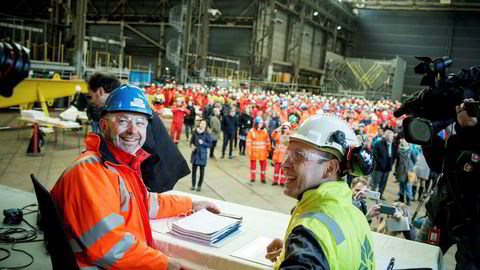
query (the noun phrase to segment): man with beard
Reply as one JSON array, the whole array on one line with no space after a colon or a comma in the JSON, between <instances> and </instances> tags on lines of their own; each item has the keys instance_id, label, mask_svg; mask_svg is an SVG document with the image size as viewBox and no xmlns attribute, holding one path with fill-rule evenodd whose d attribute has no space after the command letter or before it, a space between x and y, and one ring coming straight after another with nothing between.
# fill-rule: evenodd
<instances>
[{"instance_id":1,"label":"man with beard","mask_svg":"<svg viewBox=\"0 0 480 270\"><path fill-rule=\"evenodd\" d=\"M51 191L64 223L69 226L69 238L78 266L83 269L181 269L180 262L155 249L159 246L153 239L149 220L176 216L189 211L197 211L204 208L217 214L220 210L210 202L192 202L191 198L149 192L141 179L140 165L149 155L142 147L146 140L148 124L152 117L152 111L143 92L138 87L125 85L113 91L107 99L100 122L102 136L90 132L85 141L86 151L65 170Z\"/></svg>"},{"instance_id":2,"label":"man with beard","mask_svg":"<svg viewBox=\"0 0 480 270\"><path fill-rule=\"evenodd\" d=\"M346 163L346 156L350 146L359 145L352 129L343 121L333 116L321 115L316 115L307 119L290 138L285 159L282 165L287 180L284 190L284 194L298 200L285 235L285 240L275 239L267 248L266 258L276 262L273 269L375 269L375 261L372 234L363 213L352 204L352 193L347 184L342 178L347 172Z\"/></svg>"},{"instance_id":3,"label":"man with beard","mask_svg":"<svg viewBox=\"0 0 480 270\"><path fill-rule=\"evenodd\" d=\"M189 174L190 170L186 161L181 153L175 145L169 135L167 129L156 113L149 122L147 128L147 133L146 140L142 148L151 155L150 157L141 163L141 168L142 178L145 184L151 191L160 192L171 190L179 179ZM113 90L120 86L120 81L114 76L110 74L101 72L97 72L92 75L88 81L88 94L93 102L100 108L105 106L105 102ZM166 155L168 152L168 158Z\"/></svg>"}]
</instances>

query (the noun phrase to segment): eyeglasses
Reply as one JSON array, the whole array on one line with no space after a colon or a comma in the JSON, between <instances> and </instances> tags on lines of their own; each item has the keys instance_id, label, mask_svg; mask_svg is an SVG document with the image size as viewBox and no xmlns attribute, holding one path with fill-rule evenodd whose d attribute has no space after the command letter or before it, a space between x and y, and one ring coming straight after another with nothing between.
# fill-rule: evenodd
<instances>
[{"instance_id":1,"label":"eyeglasses","mask_svg":"<svg viewBox=\"0 0 480 270\"><path fill-rule=\"evenodd\" d=\"M320 155L312 153L302 152L286 150L285 153L285 159L284 157L285 163L289 158L292 162L296 163L302 161L318 160L322 160L326 161L329 160L329 159Z\"/></svg>"},{"instance_id":2,"label":"eyeglasses","mask_svg":"<svg viewBox=\"0 0 480 270\"><path fill-rule=\"evenodd\" d=\"M122 128L126 129L127 128L131 125L135 125L136 128L145 128L148 124L148 120L144 117L140 117L120 116L113 116L109 118Z\"/></svg>"}]
</instances>

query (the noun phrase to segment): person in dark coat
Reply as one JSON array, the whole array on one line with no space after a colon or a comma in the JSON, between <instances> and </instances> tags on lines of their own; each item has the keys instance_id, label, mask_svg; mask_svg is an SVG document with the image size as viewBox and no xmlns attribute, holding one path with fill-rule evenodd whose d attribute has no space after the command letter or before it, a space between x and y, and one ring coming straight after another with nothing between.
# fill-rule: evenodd
<instances>
[{"instance_id":1,"label":"person in dark coat","mask_svg":"<svg viewBox=\"0 0 480 270\"><path fill-rule=\"evenodd\" d=\"M235 107L233 107L232 110L225 115L222 120L222 130L224 135L222 151L222 159L225 158L225 151L228 143L229 145L229 159L233 158L232 152L233 144L233 138L238 126Z\"/></svg>"},{"instance_id":2,"label":"person in dark coat","mask_svg":"<svg viewBox=\"0 0 480 270\"><path fill-rule=\"evenodd\" d=\"M189 134L192 133L193 135L193 132L195 125L196 112L192 102L191 99L188 103L187 110L191 111L189 112L191 113L184 116L185 134L188 141L189 138Z\"/></svg>"},{"instance_id":3,"label":"person in dark coat","mask_svg":"<svg viewBox=\"0 0 480 270\"><path fill-rule=\"evenodd\" d=\"M208 102L208 104L204 106L202 113L202 118L206 120L208 128L211 128L210 124L210 120L213 115L214 104L213 100L210 99Z\"/></svg>"},{"instance_id":4,"label":"person in dark coat","mask_svg":"<svg viewBox=\"0 0 480 270\"><path fill-rule=\"evenodd\" d=\"M235 100L232 104L232 108L235 108L236 113L234 117L236 118L237 126L234 133L233 140L233 144L235 149L237 148L238 140L238 124L240 116L240 109L238 104L237 104Z\"/></svg>"},{"instance_id":5,"label":"person in dark coat","mask_svg":"<svg viewBox=\"0 0 480 270\"><path fill-rule=\"evenodd\" d=\"M203 181L204 177L205 167L207 165L208 155L208 149L211 145L211 137L207 129L207 124L205 120L202 120L192 134L192 137L190 141L190 145L192 149L191 159L192 167L192 185L191 190L195 190L196 182L196 172L198 167L200 167L200 176L196 190L201 192L201 188Z\"/></svg>"},{"instance_id":6,"label":"person in dark coat","mask_svg":"<svg viewBox=\"0 0 480 270\"><path fill-rule=\"evenodd\" d=\"M167 130L157 114L154 114L152 119L147 127L147 135L146 140L142 148L151 155L148 159L141 163L142 178L149 191L160 193L171 190L175 185L179 179L184 177L191 172L185 159L170 137ZM111 92L120 86L120 81L114 75L102 72L97 72L92 75L88 81L88 94L93 102L99 107L103 107L107 98Z\"/></svg>"},{"instance_id":7,"label":"person in dark coat","mask_svg":"<svg viewBox=\"0 0 480 270\"><path fill-rule=\"evenodd\" d=\"M240 140L239 145L239 155L244 155L245 157L245 152L247 136L248 132L253 126L253 119L251 115L251 110L248 106L240 116L239 121L239 136Z\"/></svg>"},{"instance_id":8,"label":"person in dark coat","mask_svg":"<svg viewBox=\"0 0 480 270\"><path fill-rule=\"evenodd\" d=\"M390 130L386 130L384 134L384 138L380 142L376 143L372 150L375 159L376 165L374 170L372 176L371 190L374 191L378 188L381 195L380 199L384 200L383 195L388 179L389 174L392 169L393 164L397 155L398 146L393 142L394 133Z\"/></svg>"}]
</instances>

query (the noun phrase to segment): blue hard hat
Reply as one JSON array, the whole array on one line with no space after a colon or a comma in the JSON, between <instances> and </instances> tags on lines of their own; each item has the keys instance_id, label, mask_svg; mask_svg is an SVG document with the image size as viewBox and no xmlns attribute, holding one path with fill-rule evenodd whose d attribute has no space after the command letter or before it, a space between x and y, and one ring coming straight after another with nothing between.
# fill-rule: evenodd
<instances>
[{"instance_id":1,"label":"blue hard hat","mask_svg":"<svg viewBox=\"0 0 480 270\"><path fill-rule=\"evenodd\" d=\"M255 123L258 124L263 121L261 117L259 116L258 115L255 119Z\"/></svg>"},{"instance_id":2,"label":"blue hard hat","mask_svg":"<svg viewBox=\"0 0 480 270\"><path fill-rule=\"evenodd\" d=\"M149 105L148 100L143 91L139 88L135 86L131 85L122 85L111 92L111 93L107 99L104 108L103 106L102 114L110 112L124 111L131 112L136 112L146 114L150 119L152 116L152 110Z\"/></svg>"}]
</instances>

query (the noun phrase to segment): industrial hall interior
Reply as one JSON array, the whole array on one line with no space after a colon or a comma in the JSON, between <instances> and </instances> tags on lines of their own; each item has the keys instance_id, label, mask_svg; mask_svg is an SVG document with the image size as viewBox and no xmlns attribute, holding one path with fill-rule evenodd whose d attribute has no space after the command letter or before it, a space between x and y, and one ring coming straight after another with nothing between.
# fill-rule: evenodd
<instances>
[{"instance_id":1,"label":"industrial hall interior","mask_svg":"<svg viewBox=\"0 0 480 270\"><path fill-rule=\"evenodd\" d=\"M480 0L1 0L0 23L0 269L81 269L190 269L251 270L258 269L387 270L480 270L480 79Z\"/></svg>"}]
</instances>

